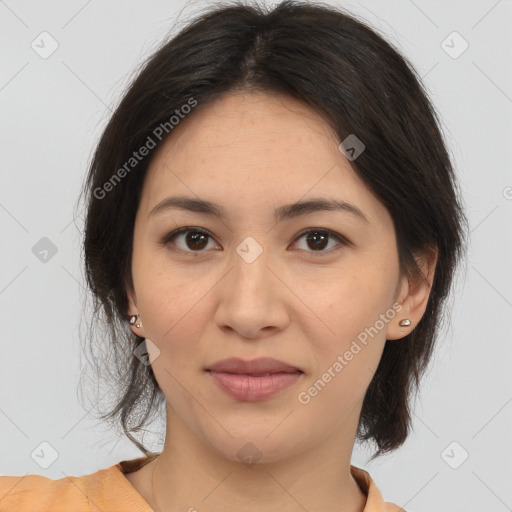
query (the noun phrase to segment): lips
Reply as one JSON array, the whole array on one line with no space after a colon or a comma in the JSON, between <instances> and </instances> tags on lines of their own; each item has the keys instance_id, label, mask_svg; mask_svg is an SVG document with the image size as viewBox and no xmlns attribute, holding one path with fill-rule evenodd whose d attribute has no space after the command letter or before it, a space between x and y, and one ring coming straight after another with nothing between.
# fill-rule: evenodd
<instances>
[{"instance_id":1,"label":"lips","mask_svg":"<svg viewBox=\"0 0 512 512\"><path fill-rule=\"evenodd\" d=\"M267 399L285 390L296 383L304 373L296 367L272 358L263 358L247 361L237 358L232 358L215 363L206 369L209 373L213 381L224 393L237 400L251 402Z\"/></svg>"},{"instance_id":2,"label":"lips","mask_svg":"<svg viewBox=\"0 0 512 512\"><path fill-rule=\"evenodd\" d=\"M248 361L238 358L230 358L218 362L208 367L207 370L215 372L249 375L261 375L279 373L288 373L303 372L298 368L278 360L271 358L261 358Z\"/></svg>"}]
</instances>

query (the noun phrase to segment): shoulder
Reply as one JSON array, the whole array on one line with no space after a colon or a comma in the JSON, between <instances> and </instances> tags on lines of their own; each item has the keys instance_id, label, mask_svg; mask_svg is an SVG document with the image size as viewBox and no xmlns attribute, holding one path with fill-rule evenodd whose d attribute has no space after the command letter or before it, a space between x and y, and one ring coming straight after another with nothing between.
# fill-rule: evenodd
<instances>
[{"instance_id":1,"label":"shoulder","mask_svg":"<svg viewBox=\"0 0 512 512\"><path fill-rule=\"evenodd\" d=\"M135 459L122 461L107 468L82 476L66 476L60 479L51 479L45 476L30 474L22 476L0 476L0 512L96 512L100 510L106 512L153 512L149 506L125 476L124 473L137 470L160 454L155 453Z\"/></svg>"},{"instance_id":2,"label":"shoulder","mask_svg":"<svg viewBox=\"0 0 512 512\"><path fill-rule=\"evenodd\" d=\"M384 512L407 512L406 510L393 503L389 502L386 502Z\"/></svg>"},{"instance_id":3,"label":"shoulder","mask_svg":"<svg viewBox=\"0 0 512 512\"><path fill-rule=\"evenodd\" d=\"M380 491L370 475L366 470L351 465L351 473L360 487L362 491L367 497L367 501L366 506L363 512L369 512L377 510L384 512L407 512L406 510L393 503L385 501Z\"/></svg>"},{"instance_id":4,"label":"shoulder","mask_svg":"<svg viewBox=\"0 0 512 512\"><path fill-rule=\"evenodd\" d=\"M28 510L32 512L58 512L68 510L72 507L76 511L85 512L91 510L93 504L90 498L99 493L101 484L99 478L101 471L81 477L66 477L56 480L40 475L29 474L22 476L0 476L0 508L2 512L24 512Z\"/></svg>"}]
</instances>

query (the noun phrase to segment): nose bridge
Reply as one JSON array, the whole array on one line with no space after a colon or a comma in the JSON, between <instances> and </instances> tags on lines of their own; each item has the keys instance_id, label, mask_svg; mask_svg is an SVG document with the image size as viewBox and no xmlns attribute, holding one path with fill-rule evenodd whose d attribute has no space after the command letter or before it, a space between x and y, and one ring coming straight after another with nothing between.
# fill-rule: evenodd
<instances>
[{"instance_id":1,"label":"nose bridge","mask_svg":"<svg viewBox=\"0 0 512 512\"><path fill-rule=\"evenodd\" d=\"M288 320L286 312L279 300L278 281L271 270L272 264L269 252L254 237L247 237L237 246L230 260L231 271L226 276L216 314L216 321L219 327L229 327L245 337L254 337L264 328L272 327L282 329Z\"/></svg>"},{"instance_id":2,"label":"nose bridge","mask_svg":"<svg viewBox=\"0 0 512 512\"><path fill-rule=\"evenodd\" d=\"M262 297L268 289L272 287L272 283L270 283L269 275L272 271L268 268L270 251L264 248L262 243L258 242L254 237L248 235L235 249L235 254L233 254L232 262L234 266L232 280L237 292L245 292L254 293Z\"/></svg>"}]
</instances>

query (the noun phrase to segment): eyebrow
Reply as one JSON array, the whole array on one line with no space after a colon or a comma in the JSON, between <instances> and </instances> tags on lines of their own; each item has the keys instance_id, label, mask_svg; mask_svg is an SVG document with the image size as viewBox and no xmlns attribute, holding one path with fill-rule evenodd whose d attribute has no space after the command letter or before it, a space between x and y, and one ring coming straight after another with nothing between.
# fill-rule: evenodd
<instances>
[{"instance_id":1,"label":"eyebrow","mask_svg":"<svg viewBox=\"0 0 512 512\"><path fill-rule=\"evenodd\" d=\"M342 200L319 198L314 198L309 200L294 203L278 207L274 212L274 219L277 222L316 212L327 211L339 211L348 213L368 224L370 222L358 207ZM172 209L179 209L211 216L223 219L229 217L224 209L219 205L209 201L185 196L172 196L163 200L154 207L150 212L148 217L152 217L165 211Z\"/></svg>"}]
</instances>

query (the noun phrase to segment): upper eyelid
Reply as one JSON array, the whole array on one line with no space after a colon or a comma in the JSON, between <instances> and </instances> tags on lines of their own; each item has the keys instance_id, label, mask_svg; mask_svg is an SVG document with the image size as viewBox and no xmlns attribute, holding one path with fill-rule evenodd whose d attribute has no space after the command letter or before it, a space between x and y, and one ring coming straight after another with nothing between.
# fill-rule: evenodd
<instances>
[{"instance_id":1,"label":"upper eyelid","mask_svg":"<svg viewBox=\"0 0 512 512\"><path fill-rule=\"evenodd\" d=\"M205 234L211 238L219 245L214 235L208 230L204 228L192 226L184 226L171 231L165 235L162 241L164 244L169 242L178 236L190 232L197 232ZM293 240L294 242L308 233L317 231L325 233L331 237L336 239L341 243L347 245L352 245L352 242L342 234L330 229L321 227L309 227L298 232ZM205 251L183 251L186 252L194 252L199 253ZM323 252L327 253L330 251L318 251L319 254ZM316 251L307 251L311 253Z\"/></svg>"}]
</instances>

